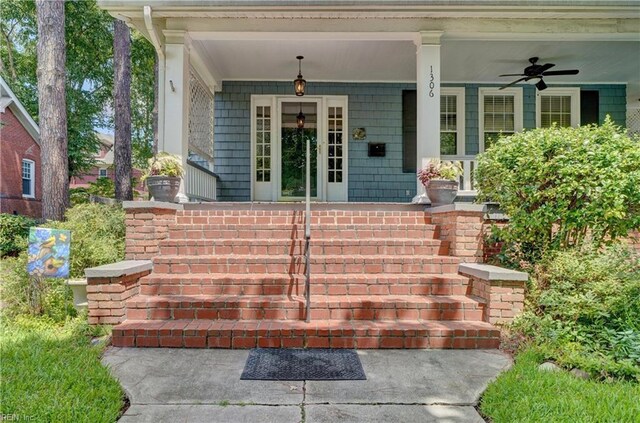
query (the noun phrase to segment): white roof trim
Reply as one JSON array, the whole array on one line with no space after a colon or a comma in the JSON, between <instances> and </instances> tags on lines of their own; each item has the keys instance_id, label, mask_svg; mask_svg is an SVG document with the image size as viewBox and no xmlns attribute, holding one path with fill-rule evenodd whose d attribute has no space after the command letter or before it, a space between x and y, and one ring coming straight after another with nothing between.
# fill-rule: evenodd
<instances>
[{"instance_id":1,"label":"white roof trim","mask_svg":"<svg viewBox=\"0 0 640 423\"><path fill-rule=\"evenodd\" d=\"M37 144L40 145L40 135L39 128L37 124L30 115L2 77L0 77L0 95L5 98L5 94L12 100L6 103L6 106L1 107L3 112L5 107L10 107L12 111Z\"/></svg>"}]
</instances>

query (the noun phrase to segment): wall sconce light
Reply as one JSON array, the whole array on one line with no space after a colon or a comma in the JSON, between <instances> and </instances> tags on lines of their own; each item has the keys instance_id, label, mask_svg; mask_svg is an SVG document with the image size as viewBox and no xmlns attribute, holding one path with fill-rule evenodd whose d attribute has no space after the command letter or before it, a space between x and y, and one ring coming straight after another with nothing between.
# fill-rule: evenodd
<instances>
[{"instance_id":1,"label":"wall sconce light","mask_svg":"<svg viewBox=\"0 0 640 423\"><path fill-rule=\"evenodd\" d=\"M301 60L305 57L301 56L300 56L295 57L299 60L299 72L297 77L294 81L294 85L295 95L298 96L304 96L305 92L306 81L303 77L301 73Z\"/></svg>"}]
</instances>

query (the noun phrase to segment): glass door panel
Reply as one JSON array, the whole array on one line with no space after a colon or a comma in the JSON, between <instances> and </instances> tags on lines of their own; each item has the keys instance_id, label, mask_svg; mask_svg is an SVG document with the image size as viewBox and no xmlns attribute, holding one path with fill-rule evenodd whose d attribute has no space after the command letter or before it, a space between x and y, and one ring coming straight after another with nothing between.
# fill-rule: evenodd
<instances>
[{"instance_id":1,"label":"glass door panel","mask_svg":"<svg viewBox=\"0 0 640 423\"><path fill-rule=\"evenodd\" d=\"M318 159L317 154L318 114L317 103L283 102L281 109L281 194L282 200L304 198L306 186L306 141L310 140L311 164L311 198L318 198ZM297 123L297 115L302 111L305 116L304 128L298 130Z\"/></svg>"}]
</instances>

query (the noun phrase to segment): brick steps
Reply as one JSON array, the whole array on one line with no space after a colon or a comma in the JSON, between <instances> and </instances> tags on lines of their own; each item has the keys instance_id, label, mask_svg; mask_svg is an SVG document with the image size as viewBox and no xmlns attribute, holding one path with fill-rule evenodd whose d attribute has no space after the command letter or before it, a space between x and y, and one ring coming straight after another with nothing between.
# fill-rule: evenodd
<instances>
[{"instance_id":1,"label":"brick steps","mask_svg":"<svg viewBox=\"0 0 640 423\"><path fill-rule=\"evenodd\" d=\"M216 256L172 256L167 255L154 258L154 270L163 273L252 273L256 274L277 273L299 274L305 271L304 256L275 255L238 255ZM310 261L314 274L361 273L375 274L380 273L457 273L459 259L448 256L429 256L417 255L409 256L387 255L363 255L355 256L333 255L324 255L320 256L312 256Z\"/></svg>"},{"instance_id":2,"label":"brick steps","mask_svg":"<svg viewBox=\"0 0 640 423\"><path fill-rule=\"evenodd\" d=\"M154 273L141 279L140 293L144 295L223 295L304 295L305 276L299 274L235 274L231 273L191 274L168 274ZM457 274L360 274L311 274L311 294L326 295L468 295L468 278Z\"/></svg>"},{"instance_id":3,"label":"brick steps","mask_svg":"<svg viewBox=\"0 0 640 423\"><path fill-rule=\"evenodd\" d=\"M242 349L260 347L279 348L356 348L360 349L383 348L460 348L464 349L485 348L497 348L499 344L499 330L489 323L477 321L469 322L437 321L314 321L307 323L302 321L258 320L227 321L183 319L162 321L154 320L143 321L129 320L113 328L113 345L120 347L180 347L203 348L227 348Z\"/></svg>"},{"instance_id":4,"label":"brick steps","mask_svg":"<svg viewBox=\"0 0 640 423\"><path fill-rule=\"evenodd\" d=\"M127 318L135 320L156 320L192 318L197 319L228 319L259 320L264 319L301 320L305 318L305 299L301 296L271 296L261 295L249 296L227 295L214 296L206 295L187 295L151 296L137 295L126 301ZM311 319L328 320L482 320L484 304L479 301L466 296L446 296L442 295L426 296L383 296L379 295L367 296L336 296L314 295L311 299Z\"/></svg>"},{"instance_id":5,"label":"brick steps","mask_svg":"<svg viewBox=\"0 0 640 423\"><path fill-rule=\"evenodd\" d=\"M203 239L207 240L230 239L303 239L305 230L304 223L292 225L220 225L216 224L188 225L173 224L168 231L169 239ZM416 239L437 239L438 230L436 225L428 224L367 225L332 225L312 226L311 235L313 240L326 239L403 239L409 238Z\"/></svg>"},{"instance_id":6,"label":"brick steps","mask_svg":"<svg viewBox=\"0 0 640 423\"><path fill-rule=\"evenodd\" d=\"M160 242L160 253L164 255L222 255L226 254L277 255L300 255L305 253L305 239L219 239L214 241L199 239L171 239ZM446 255L448 251L448 242L432 239L399 238L391 239L372 240L352 239L313 239L311 250L311 255L371 255L375 254L392 255Z\"/></svg>"}]
</instances>

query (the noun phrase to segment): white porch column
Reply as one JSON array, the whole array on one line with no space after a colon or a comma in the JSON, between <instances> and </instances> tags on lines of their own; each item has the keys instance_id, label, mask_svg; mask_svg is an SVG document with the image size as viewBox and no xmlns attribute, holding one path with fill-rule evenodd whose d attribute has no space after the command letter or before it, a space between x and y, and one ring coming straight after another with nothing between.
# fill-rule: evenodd
<instances>
[{"instance_id":1,"label":"white porch column","mask_svg":"<svg viewBox=\"0 0 640 423\"><path fill-rule=\"evenodd\" d=\"M167 152L181 157L183 168L187 170L189 123L189 108L190 102L189 79L190 72L189 61L189 42L184 31L165 30L163 33L166 39L165 50L164 87L164 96L163 137L159 141L159 150ZM185 178L183 178L178 196L179 202L187 202L188 198L185 194Z\"/></svg>"},{"instance_id":2,"label":"white porch column","mask_svg":"<svg viewBox=\"0 0 640 423\"><path fill-rule=\"evenodd\" d=\"M442 35L442 31L421 31L416 39L417 51L417 120L416 135L417 145L416 152L418 170L423 167L424 163L431 158L440 158L440 39ZM430 203L422 183L417 179L417 194L412 203Z\"/></svg>"}]
</instances>

